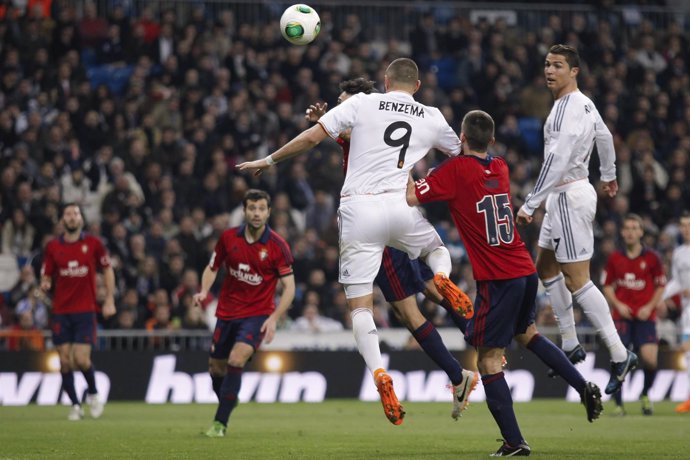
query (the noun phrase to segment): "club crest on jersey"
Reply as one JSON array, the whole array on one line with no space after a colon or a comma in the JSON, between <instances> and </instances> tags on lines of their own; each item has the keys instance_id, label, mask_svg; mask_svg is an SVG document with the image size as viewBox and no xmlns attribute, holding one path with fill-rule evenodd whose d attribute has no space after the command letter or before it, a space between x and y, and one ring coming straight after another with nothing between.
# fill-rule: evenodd
<instances>
[{"instance_id":1,"label":"club crest on jersey","mask_svg":"<svg viewBox=\"0 0 690 460\"><path fill-rule=\"evenodd\" d=\"M643 270L646 268L646 262L644 261L643 260L640 264L640 269Z\"/></svg>"},{"instance_id":2,"label":"club crest on jersey","mask_svg":"<svg viewBox=\"0 0 690 460\"><path fill-rule=\"evenodd\" d=\"M88 246L85 244L84 243L81 247L81 251L85 254L86 254L88 250Z\"/></svg>"},{"instance_id":3,"label":"club crest on jersey","mask_svg":"<svg viewBox=\"0 0 690 460\"><path fill-rule=\"evenodd\" d=\"M268 256L268 251L264 248L262 249L261 249L259 253L259 257L261 261L265 260Z\"/></svg>"}]
</instances>

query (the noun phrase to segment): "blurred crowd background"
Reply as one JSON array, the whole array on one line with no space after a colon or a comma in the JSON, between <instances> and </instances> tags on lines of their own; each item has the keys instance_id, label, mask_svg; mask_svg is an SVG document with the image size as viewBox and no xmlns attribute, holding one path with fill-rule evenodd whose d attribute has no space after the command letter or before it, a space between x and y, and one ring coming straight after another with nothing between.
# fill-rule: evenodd
<instances>
[{"instance_id":1,"label":"blurred crowd background","mask_svg":"<svg viewBox=\"0 0 690 460\"><path fill-rule=\"evenodd\" d=\"M319 100L335 106L341 80L364 76L375 81L381 92L385 67L396 57L410 56L420 65L422 84L416 100L439 107L455 130L466 112L477 107L490 113L498 124L493 154L504 156L511 167L513 203L516 210L533 185L542 162L543 123L553 103L542 74L543 58L552 43L576 45L581 54L580 89L592 98L614 136L620 191L615 200L600 195L592 273L596 282L608 255L618 246L621 220L628 211L640 214L645 220L645 243L659 252L666 263L679 240L677 218L690 204L690 78L688 74L688 33L685 18L658 4L623 8L610 1L572 5L566 10L545 6L482 13L481 3L466 9L396 2L376 7L314 4L322 19L321 35L308 47L292 46L281 37L277 20L287 4L251 2L19 1L0 0L0 291L0 328L16 330L47 329L50 299L36 289L43 245L60 232L59 213L61 203L74 202L81 204L88 231L101 237L110 251L117 276L117 316L100 324L106 329L208 329L214 300L200 308L191 305L202 272L220 232L243 221L241 198L248 187L268 190L274 199L270 225L291 243L298 289L295 303L282 327L301 331L349 328L345 297L337 281L338 261L336 213L342 181L341 150L335 142L326 142L306 155L278 165L257 178L234 170L236 163L265 156L310 125L304 118L305 108ZM455 259L453 280L474 296L474 282L464 247L443 204L425 208ZM375 317L379 328L400 327L400 323L378 292ZM425 315L438 326L452 325L442 309L419 299ZM542 214L537 211L535 224L519 230L534 255ZM673 342L673 308L661 310L664 340ZM539 325L555 325L547 298L540 294ZM419 177L443 158L433 152L415 168ZM38 347L42 344L14 340L8 348ZM598 184L598 160L593 155L591 180Z\"/></svg>"}]
</instances>

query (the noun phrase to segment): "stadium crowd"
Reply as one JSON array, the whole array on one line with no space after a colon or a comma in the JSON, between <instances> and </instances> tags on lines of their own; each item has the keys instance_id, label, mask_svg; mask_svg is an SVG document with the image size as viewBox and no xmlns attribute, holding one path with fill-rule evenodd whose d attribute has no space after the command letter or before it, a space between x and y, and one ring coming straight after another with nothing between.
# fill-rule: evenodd
<instances>
[{"instance_id":1,"label":"stadium crowd","mask_svg":"<svg viewBox=\"0 0 690 460\"><path fill-rule=\"evenodd\" d=\"M80 203L90 232L106 242L116 270L118 315L102 327L164 329L208 327L205 312L192 304L201 273L221 231L242 221L241 197L248 188L267 189L274 199L270 225L292 245L298 292L285 328L303 312L332 319L328 328L349 327L345 297L338 282L337 211L342 176L340 147L332 141L293 161L282 163L258 177L235 172L235 164L264 156L308 126L303 111L317 100L336 104L341 80L362 76L375 80L382 91L383 71L393 58L409 55L419 63L423 78L418 101L439 107L454 129L468 110L481 107L497 120L497 141L492 154L504 156L510 165L515 210L533 185L542 161L542 125L553 103L542 73L543 58L552 43L576 45L584 61L579 87L594 100L615 138L620 194L613 200L600 195L592 278L597 281L608 256L616 247L624 214L634 211L645 218L645 244L659 251L667 264L678 241L677 220L690 201L690 86L687 31L680 23L658 31L647 19L629 25L580 14L547 17L540 28L511 27L504 19L471 21L461 14L439 19L432 11L419 15L406 41L372 39L358 15L351 14L336 28L328 8L320 8L323 26L320 37L306 48L291 45L281 38L276 16L262 28L239 22L233 6L211 16L200 3L184 18L174 8L128 10L123 2L113 2L107 13L88 1L79 10L67 0L53 0L50 10L34 1L22 12L4 4L0 11L0 216L2 255L17 261L19 281L0 297L0 328L28 331L46 328L50 300L35 288L43 245L60 232L59 210L62 203ZM472 275L463 245L444 205L424 208L450 249L455 263L454 280L474 297ZM401 326L380 295L375 308L378 328ZM531 251L535 253L541 214L537 212L534 224L519 230ZM439 307L420 302L426 316L439 326L451 324ZM443 158L434 153L416 167L419 177ZM544 295L538 324L555 325ZM43 346L34 336L11 343L10 348ZM306 318L296 322L298 331L308 329ZM598 162L592 161L592 177L598 180Z\"/></svg>"}]
</instances>

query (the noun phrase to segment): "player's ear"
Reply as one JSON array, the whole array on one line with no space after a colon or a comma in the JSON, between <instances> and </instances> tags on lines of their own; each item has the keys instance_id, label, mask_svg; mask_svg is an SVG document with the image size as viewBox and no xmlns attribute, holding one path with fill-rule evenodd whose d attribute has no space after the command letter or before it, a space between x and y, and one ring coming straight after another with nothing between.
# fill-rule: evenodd
<instances>
[{"instance_id":1,"label":"player's ear","mask_svg":"<svg viewBox=\"0 0 690 460\"><path fill-rule=\"evenodd\" d=\"M570 70L570 75L575 78L576 77L578 76L580 69L579 67L572 67Z\"/></svg>"},{"instance_id":2,"label":"player's ear","mask_svg":"<svg viewBox=\"0 0 690 460\"><path fill-rule=\"evenodd\" d=\"M494 145L496 140L495 141L495 137L492 137L491 140L490 140L488 145Z\"/></svg>"},{"instance_id":3,"label":"player's ear","mask_svg":"<svg viewBox=\"0 0 690 460\"><path fill-rule=\"evenodd\" d=\"M415 86L413 93L413 94L417 92L419 89L421 85L421 81L419 80L417 80Z\"/></svg>"}]
</instances>

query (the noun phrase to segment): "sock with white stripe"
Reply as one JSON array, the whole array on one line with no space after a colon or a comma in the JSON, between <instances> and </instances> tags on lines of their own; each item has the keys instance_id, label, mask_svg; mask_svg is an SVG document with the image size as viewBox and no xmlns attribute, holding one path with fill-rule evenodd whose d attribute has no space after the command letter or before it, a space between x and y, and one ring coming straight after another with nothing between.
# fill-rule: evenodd
<instances>
[{"instance_id":1,"label":"sock with white stripe","mask_svg":"<svg viewBox=\"0 0 690 460\"><path fill-rule=\"evenodd\" d=\"M364 359L367 367L372 373L377 369L384 367L379 345L379 339L372 312L369 308L355 308L351 313L353 331L359 352Z\"/></svg>"},{"instance_id":2,"label":"sock with white stripe","mask_svg":"<svg viewBox=\"0 0 690 460\"><path fill-rule=\"evenodd\" d=\"M427 255L424 261L429 267L434 274L442 273L447 277L449 277L452 270L452 264L450 254L448 250L445 246L439 246L429 253Z\"/></svg>"},{"instance_id":3,"label":"sock with white stripe","mask_svg":"<svg viewBox=\"0 0 690 460\"><path fill-rule=\"evenodd\" d=\"M563 274L557 276L549 279L543 280L543 284L550 299L552 308L557 321L561 337L561 347L564 351L568 352L577 347L579 343L576 331L573 310L572 296L566 286Z\"/></svg>"},{"instance_id":4,"label":"sock with white stripe","mask_svg":"<svg viewBox=\"0 0 690 460\"><path fill-rule=\"evenodd\" d=\"M585 314L609 350L612 362L621 362L626 360L627 356L627 350L623 344L618 334L613 321L611 315L607 301L591 280L580 289L573 293L573 299L582 307Z\"/></svg>"}]
</instances>

